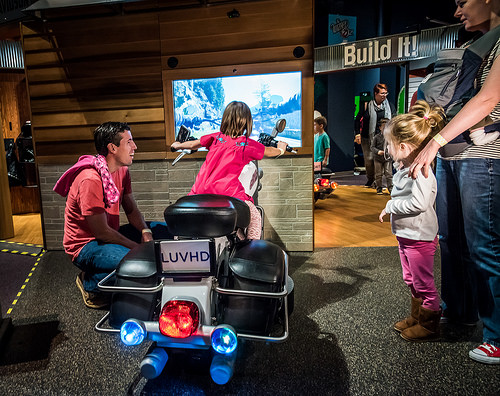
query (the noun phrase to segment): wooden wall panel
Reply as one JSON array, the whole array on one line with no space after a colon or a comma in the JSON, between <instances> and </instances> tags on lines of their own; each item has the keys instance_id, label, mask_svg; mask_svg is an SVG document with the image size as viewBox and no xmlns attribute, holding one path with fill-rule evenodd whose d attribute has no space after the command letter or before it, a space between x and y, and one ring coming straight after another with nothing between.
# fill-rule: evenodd
<instances>
[{"instance_id":1,"label":"wooden wall panel","mask_svg":"<svg viewBox=\"0 0 500 396\"><path fill-rule=\"evenodd\" d=\"M142 138L153 138L157 139L164 138L165 134L165 130L164 121L159 122L153 122L138 124L129 123L133 136L135 140ZM62 141L68 138L68 127L61 127L59 128L37 128L34 134L35 139L39 143L45 142ZM95 129L99 124L98 123L93 125L79 126L71 126L71 141L88 141L93 139L93 133Z\"/></svg>"},{"instance_id":2,"label":"wooden wall panel","mask_svg":"<svg viewBox=\"0 0 500 396\"><path fill-rule=\"evenodd\" d=\"M92 150L92 132L99 123L111 120L127 122L133 126L134 137L141 145L137 159L170 157L167 144L173 138L173 123L171 111L171 79L174 74L184 79L201 71L226 70L229 66L248 73L299 70L303 72L303 138L306 148L312 139L313 85L312 73L313 49L313 0L284 0L238 1L204 6L197 0L173 0L166 3L146 0L138 3L124 3L117 7L92 6L54 10L45 14L46 22L25 22L22 31L36 150L40 161L46 163L67 159L73 151L75 158ZM306 53L300 58L295 58L292 51L300 45ZM178 60L177 68L171 69L166 61L174 55ZM236 8L240 14L239 18L228 18L227 13Z\"/></svg>"},{"instance_id":3,"label":"wooden wall panel","mask_svg":"<svg viewBox=\"0 0 500 396\"><path fill-rule=\"evenodd\" d=\"M26 83L24 73L15 71L5 71L0 74L0 115L3 133L4 138L15 138L19 135L21 126L29 119L29 111L26 110L29 103L26 91Z\"/></svg>"},{"instance_id":4,"label":"wooden wall panel","mask_svg":"<svg viewBox=\"0 0 500 396\"><path fill-rule=\"evenodd\" d=\"M45 113L64 112L75 111L79 112L86 111L90 111L97 108L110 109L147 108L157 108L163 106L163 96L161 91L157 92L152 92L144 93L139 96L134 93L124 93L119 95L111 94L104 97L98 96L81 96L77 97L73 96L40 98L32 102L32 111L38 114Z\"/></svg>"},{"instance_id":5,"label":"wooden wall panel","mask_svg":"<svg viewBox=\"0 0 500 396\"><path fill-rule=\"evenodd\" d=\"M64 140L66 141L39 142L37 145L37 154L41 160L42 163L51 163L46 157L52 158L58 156L66 156L63 158L67 159L67 156L74 156L75 151L82 154L80 155L94 153L95 151L93 140L91 141L76 141ZM136 156L140 154L149 153L158 153L162 152L161 148L165 146L165 140L163 136L158 139L149 139L151 138L143 139L134 139L134 141L138 147Z\"/></svg>"},{"instance_id":6,"label":"wooden wall panel","mask_svg":"<svg viewBox=\"0 0 500 396\"><path fill-rule=\"evenodd\" d=\"M172 141L175 135L173 117L172 80L190 78L206 78L223 76L298 71L302 71L302 138L303 146L299 152L306 154L312 153L312 127L314 95L313 68L313 4L311 0L270 0L259 2L244 2L232 5L220 5L192 10L181 10L161 12L159 16L165 107L165 120L167 132L167 141ZM239 11L240 17L228 19L227 12L235 8ZM299 58L294 56L294 49L301 46L305 54ZM174 68L169 67L168 62L171 57L175 57L178 62Z\"/></svg>"},{"instance_id":7,"label":"wooden wall panel","mask_svg":"<svg viewBox=\"0 0 500 396\"><path fill-rule=\"evenodd\" d=\"M293 59L293 50L297 47L297 43L291 46L269 47L264 50L260 48L250 49L242 49L221 51L203 52L177 55L171 54L179 60L179 67L186 68L195 68L216 66L221 65L221 58L224 59L224 64L235 64L270 63ZM312 53L313 49L312 44L301 44L306 53ZM167 62L169 58L165 56L162 61L162 65L163 69L168 69Z\"/></svg>"},{"instance_id":8,"label":"wooden wall panel","mask_svg":"<svg viewBox=\"0 0 500 396\"><path fill-rule=\"evenodd\" d=\"M73 153L75 159L82 154L94 153L92 130L102 122L111 121L129 122L138 135L138 140L144 139L147 143L141 145L145 153L165 150L164 117L158 18L155 13L131 16L121 15L103 18L50 20L44 23L26 22L22 29L33 124L34 136L38 160L43 163L57 161Z\"/></svg>"},{"instance_id":9,"label":"wooden wall panel","mask_svg":"<svg viewBox=\"0 0 500 396\"><path fill-rule=\"evenodd\" d=\"M128 122L128 120L133 120L133 122L140 122L163 121L164 114L163 109L122 109L114 110L94 111L67 113L43 114L34 116L32 121L39 128L50 127L54 125L61 126L65 126L98 125L105 120L122 120L122 122Z\"/></svg>"},{"instance_id":10,"label":"wooden wall panel","mask_svg":"<svg viewBox=\"0 0 500 396\"><path fill-rule=\"evenodd\" d=\"M278 32L271 30L266 30L252 34L235 32L229 35L218 35L183 38L168 38L162 39L162 55L169 56L201 52L218 51L252 48L256 49L261 48L268 48L279 45L299 45L305 43L312 44L312 39L307 39L311 31L311 27L293 27L280 29Z\"/></svg>"}]
</instances>

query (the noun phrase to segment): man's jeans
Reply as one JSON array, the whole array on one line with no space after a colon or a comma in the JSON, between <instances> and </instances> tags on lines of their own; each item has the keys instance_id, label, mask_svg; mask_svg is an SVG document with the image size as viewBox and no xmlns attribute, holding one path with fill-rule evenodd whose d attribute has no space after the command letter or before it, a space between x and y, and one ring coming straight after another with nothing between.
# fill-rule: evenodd
<instances>
[{"instance_id":1,"label":"man's jeans","mask_svg":"<svg viewBox=\"0 0 500 396\"><path fill-rule=\"evenodd\" d=\"M115 270L122 259L129 251L130 249L117 244L108 244L95 240L88 243L83 247L78 256L73 263L85 273L83 284L85 290L91 292L98 292L97 283L114 270ZM165 223L159 222L147 222L148 226L153 232L153 239L172 239L173 237L168 230ZM138 243L141 243L141 232L129 224L120 227L119 232L128 238Z\"/></svg>"},{"instance_id":2,"label":"man's jeans","mask_svg":"<svg viewBox=\"0 0 500 396\"><path fill-rule=\"evenodd\" d=\"M500 160L492 159L468 159L449 161L438 158L436 174L438 188L436 204L439 226L442 273L442 297L445 316L460 322L472 322L477 320L478 312L483 324L483 340L500 348Z\"/></svg>"}]
</instances>

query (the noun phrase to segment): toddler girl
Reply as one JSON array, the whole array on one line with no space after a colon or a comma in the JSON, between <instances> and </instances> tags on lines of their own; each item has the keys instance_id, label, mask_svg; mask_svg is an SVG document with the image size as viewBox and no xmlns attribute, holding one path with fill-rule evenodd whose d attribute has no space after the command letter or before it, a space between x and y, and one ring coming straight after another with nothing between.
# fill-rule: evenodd
<instances>
[{"instance_id":1,"label":"toddler girl","mask_svg":"<svg viewBox=\"0 0 500 396\"><path fill-rule=\"evenodd\" d=\"M389 153L394 160L397 171L393 177L393 188L390 200L380 214L379 219L381 223L386 214L391 214L392 231L397 237L404 281L410 289L412 297L410 316L396 323L393 328L405 339L411 341L421 341L439 338L440 302L433 275L434 256L438 240L437 236L438 226L434 205L437 189L436 179L432 171L427 179L420 172L416 179L409 177L409 167L419 152L444 126L444 110L438 106L431 107L427 102L420 100L411 108L409 113L400 115L390 120L384 130L384 135Z\"/></svg>"},{"instance_id":2,"label":"toddler girl","mask_svg":"<svg viewBox=\"0 0 500 396\"><path fill-rule=\"evenodd\" d=\"M247 232L247 239L261 239L261 216L253 202L253 198L247 194L238 178L245 165L254 160L259 160L265 157L276 157L283 154L287 146L286 142L278 142L278 147L267 147L249 137L252 131L253 122L251 112L248 106L244 102L233 101L227 105L222 116L220 132L206 135L197 140L172 143L172 149L197 149L205 146L209 151L189 194L219 194L238 198L246 202L250 209L250 222Z\"/></svg>"}]
</instances>

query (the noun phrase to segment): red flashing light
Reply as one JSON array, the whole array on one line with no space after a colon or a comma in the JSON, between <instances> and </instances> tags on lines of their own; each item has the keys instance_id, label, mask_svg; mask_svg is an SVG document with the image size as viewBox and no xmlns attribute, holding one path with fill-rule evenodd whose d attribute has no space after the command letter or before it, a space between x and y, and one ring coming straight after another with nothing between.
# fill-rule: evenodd
<instances>
[{"instance_id":1,"label":"red flashing light","mask_svg":"<svg viewBox=\"0 0 500 396\"><path fill-rule=\"evenodd\" d=\"M163 335L175 338L186 338L192 335L198 327L199 323L199 310L196 304L192 301L172 300L164 304L159 320L159 325L160 331Z\"/></svg>"},{"instance_id":2,"label":"red flashing light","mask_svg":"<svg viewBox=\"0 0 500 396\"><path fill-rule=\"evenodd\" d=\"M329 181L328 179L318 179L318 182L320 186L325 187L329 187L330 182Z\"/></svg>"}]
</instances>

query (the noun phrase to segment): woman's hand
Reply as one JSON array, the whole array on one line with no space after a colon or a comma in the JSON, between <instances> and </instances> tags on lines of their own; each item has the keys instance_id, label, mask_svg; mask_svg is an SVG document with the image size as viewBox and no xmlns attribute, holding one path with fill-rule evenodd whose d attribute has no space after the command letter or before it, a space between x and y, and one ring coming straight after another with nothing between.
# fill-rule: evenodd
<instances>
[{"instance_id":1,"label":"woman's hand","mask_svg":"<svg viewBox=\"0 0 500 396\"><path fill-rule=\"evenodd\" d=\"M417 178L419 172L421 171L423 175L427 178L429 174L429 168L434 159L435 158L440 147L438 143L434 140L431 140L417 156L411 165L409 170L409 174L413 179Z\"/></svg>"}]
</instances>

